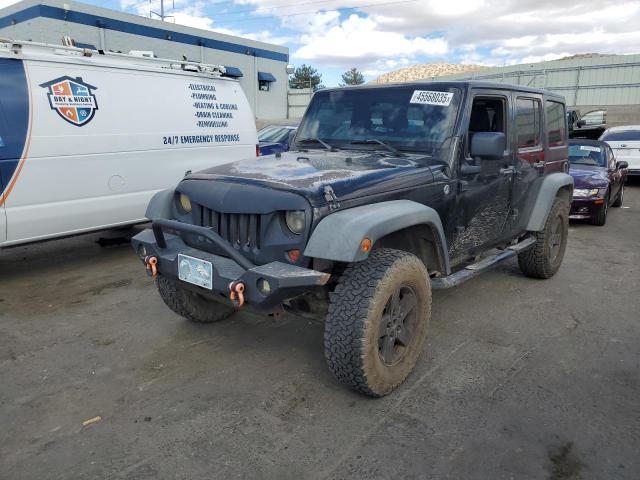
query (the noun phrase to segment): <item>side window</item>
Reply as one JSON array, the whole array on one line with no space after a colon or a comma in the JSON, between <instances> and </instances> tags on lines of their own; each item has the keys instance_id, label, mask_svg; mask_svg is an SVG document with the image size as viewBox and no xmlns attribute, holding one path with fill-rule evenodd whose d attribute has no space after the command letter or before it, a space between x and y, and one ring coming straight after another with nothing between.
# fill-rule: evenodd
<instances>
[{"instance_id":1,"label":"side window","mask_svg":"<svg viewBox=\"0 0 640 480\"><path fill-rule=\"evenodd\" d=\"M549 147L560 146L564 145L566 140L566 125L563 119L565 118L564 107L562 103L549 100L545 102L546 124L546 128L548 144Z\"/></svg>"},{"instance_id":2,"label":"side window","mask_svg":"<svg viewBox=\"0 0 640 480\"><path fill-rule=\"evenodd\" d=\"M518 97L516 103L516 117L517 139L519 149L537 147L541 145L540 133L541 121L541 106L539 100L530 98Z\"/></svg>"}]
</instances>

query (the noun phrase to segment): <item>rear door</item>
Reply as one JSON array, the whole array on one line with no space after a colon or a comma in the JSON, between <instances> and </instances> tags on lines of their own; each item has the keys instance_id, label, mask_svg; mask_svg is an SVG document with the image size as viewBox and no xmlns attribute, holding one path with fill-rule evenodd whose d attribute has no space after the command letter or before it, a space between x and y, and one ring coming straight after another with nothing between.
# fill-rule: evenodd
<instances>
[{"instance_id":1,"label":"rear door","mask_svg":"<svg viewBox=\"0 0 640 480\"><path fill-rule=\"evenodd\" d=\"M543 132L543 102L541 94L514 92L514 114L516 157L513 197L511 232L520 232L524 228L529 217L533 202L541 185L545 167L545 156Z\"/></svg>"}]
</instances>

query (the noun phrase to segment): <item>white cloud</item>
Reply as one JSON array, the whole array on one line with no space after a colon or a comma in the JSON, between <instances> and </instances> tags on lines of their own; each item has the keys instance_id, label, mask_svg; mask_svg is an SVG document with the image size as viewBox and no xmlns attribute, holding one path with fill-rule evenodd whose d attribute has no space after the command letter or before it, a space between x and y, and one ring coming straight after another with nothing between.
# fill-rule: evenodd
<instances>
[{"instance_id":1,"label":"white cloud","mask_svg":"<svg viewBox=\"0 0 640 480\"><path fill-rule=\"evenodd\" d=\"M291 45L293 59L312 63L318 67L357 67L373 74L398 68L408 63L431 61L454 61L487 65L499 65L546 60L578 53L640 53L640 0L362 0L314 0L296 3L285 0L217 0L176 0L176 23L199 27L267 42ZM252 7L256 10L244 14L250 21L260 17L266 22L278 22L281 28L265 29L260 21L233 24L233 28L221 28L219 22L243 17L233 10L246 10ZM122 5L141 13L148 12L148 7L137 0L121 0ZM231 16L217 15L209 7L223 1ZM152 9L157 11L158 0L153 0ZM356 12L345 18L345 12Z\"/></svg>"},{"instance_id":2,"label":"white cloud","mask_svg":"<svg viewBox=\"0 0 640 480\"><path fill-rule=\"evenodd\" d=\"M385 59L391 59L398 62L420 55L434 57L440 57L446 54L448 50L447 42L439 38L408 37L400 33L383 31L379 30L376 22L370 18L362 17L354 14L339 24L333 26L323 33L303 35L301 39L304 45L295 52L293 56L300 59L338 66L348 66L358 63L360 68L369 67Z\"/></svg>"}]
</instances>

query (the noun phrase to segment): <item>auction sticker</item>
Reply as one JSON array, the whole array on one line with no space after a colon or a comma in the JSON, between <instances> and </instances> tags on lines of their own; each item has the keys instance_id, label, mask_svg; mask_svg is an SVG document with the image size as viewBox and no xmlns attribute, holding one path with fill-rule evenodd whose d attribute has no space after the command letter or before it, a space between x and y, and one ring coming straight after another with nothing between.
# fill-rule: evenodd
<instances>
[{"instance_id":1,"label":"auction sticker","mask_svg":"<svg viewBox=\"0 0 640 480\"><path fill-rule=\"evenodd\" d=\"M423 104L443 106L449 106L454 94L449 92L415 90L411 98L410 103L415 104Z\"/></svg>"},{"instance_id":2,"label":"auction sticker","mask_svg":"<svg viewBox=\"0 0 640 480\"><path fill-rule=\"evenodd\" d=\"M601 153L601 148L599 147L585 145L581 145L580 148L581 150L594 152Z\"/></svg>"}]
</instances>

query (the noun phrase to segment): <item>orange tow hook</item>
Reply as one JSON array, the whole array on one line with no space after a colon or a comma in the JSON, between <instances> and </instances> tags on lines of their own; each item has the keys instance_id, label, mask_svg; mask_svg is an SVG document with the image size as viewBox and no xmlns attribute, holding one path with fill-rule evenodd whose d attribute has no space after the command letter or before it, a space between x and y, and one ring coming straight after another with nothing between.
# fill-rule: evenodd
<instances>
[{"instance_id":1,"label":"orange tow hook","mask_svg":"<svg viewBox=\"0 0 640 480\"><path fill-rule=\"evenodd\" d=\"M146 256L144 262L147 270L150 275L155 279L158 273L157 266L158 261L157 257L153 256Z\"/></svg>"},{"instance_id":2,"label":"orange tow hook","mask_svg":"<svg viewBox=\"0 0 640 480\"><path fill-rule=\"evenodd\" d=\"M240 282L232 282L229 284L230 294L230 299L236 308L241 308L244 304L244 293L245 287L244 283Z\"/></svg>"}]
</instances>

